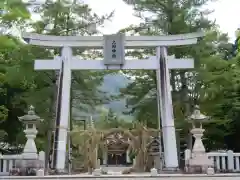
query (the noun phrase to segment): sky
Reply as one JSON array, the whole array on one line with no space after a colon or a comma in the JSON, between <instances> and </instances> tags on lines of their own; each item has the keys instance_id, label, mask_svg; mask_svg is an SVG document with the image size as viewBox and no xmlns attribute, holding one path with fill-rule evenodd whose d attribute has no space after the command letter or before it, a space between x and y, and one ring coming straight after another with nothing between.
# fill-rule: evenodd
<instances>
[{"instance_id":1,"label":"sky","mask_svg":"<svg viewBox=\"0 0 240 180\"><path fill-rule=\"evenodd\" d=\"M109 14L110 12L115 11L114 16L110 23L109 21L104 24L104 28L101 28L101 31L105 34L114 34L120 29L127 27L132 24L139 24L140 20L133 16L133 9L129 6L125 4L122 0L81 0L86 3L91 7L93 11L99 15ZM213 2L207 5L206 8L215 11L208 17L212 20L216 20L216 23L220 26L220 30L224 33L228 33L231 41L235 41L235 33L236 29L240 27L240 20L238 14L240 15L240 0L214 0L217 2ZM46 0L35 0L43 3ZM23 0L28 1L30 0Z\"/></svg>"},{"instance_id":2,"label":"sky","mask_svg":"<svg viewBox=\"0 0 240 180\"><path fill-rule=\"evenodd\" d=\"M103 33L108 34L114 33L118 31L118 30L126 27L132 24L137 24L139 23L139 19L138 19L132 15L133 11L131 7L126 5L122 0L84 0L92 9L95 12L100 15L102 15L110 12L114 10L115 10L115 14L111 22L107 22L104 26L105 26L103 29ZM231 40L235 40L235 32L238 27L240 27L240 19L237 18L240 17L236 14L240 14L240 0L219 0L216 2L211 3L206 7L209 9L214 10L213 14L208 17L212 20L216 20L216 23L220 26L220 30L225 33L228 33Z\"/></svg>"}]
</instances>

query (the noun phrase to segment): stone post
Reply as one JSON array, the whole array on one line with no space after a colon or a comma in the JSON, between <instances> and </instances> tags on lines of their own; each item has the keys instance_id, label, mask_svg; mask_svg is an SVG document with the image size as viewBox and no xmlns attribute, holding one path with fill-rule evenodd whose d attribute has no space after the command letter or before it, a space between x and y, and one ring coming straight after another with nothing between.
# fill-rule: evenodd
<instances>
[{"instance_id":1,"label":"stone post","mask_svg":"<svg viewBox=\"0 0 240 180\"><path fill-rule=\"evenodd\" d=\"M108 155L106 150L104 153L103 151L103 165L107 165Z\"/></svg>"},{"instance_id":2,"label":"stone post","mask_svg":"<svg viewBox=\"0 0 240 180\"><path fill-rule=\"evenodd\" d=\"M131 160L129 156L130 156L130 152L129 149L127 149L126 154L126 162L127 164L131 163Z\"/></svg>"}]
</instances>

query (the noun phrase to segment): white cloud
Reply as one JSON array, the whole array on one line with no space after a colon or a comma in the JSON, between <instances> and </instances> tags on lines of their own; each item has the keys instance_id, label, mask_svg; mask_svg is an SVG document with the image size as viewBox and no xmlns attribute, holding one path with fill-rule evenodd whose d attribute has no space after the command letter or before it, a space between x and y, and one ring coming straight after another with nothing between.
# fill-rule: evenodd
<instances>
[{"instance_id":1,"label":"white cloud","mask_svg":"<svg viewBox=\"0 0 240 180\"><path fill-rule=\"evenodd\" d=\"M240 21L238 17L239 17L240 13L240 0L220 0L217 2L213 3L210 5L215 11L210 17L213 21L215 18L218 25L219 23L221 31L225 33L228 33L231 39L231 40L235 39L235 32L238 27L240 27Z\"/></svg>"},{"instance_id":2,"label":"white cloud","mask_svg":"<svg viewBox=\"0 0 240 180\"><path fill-rule=\"evenodd\" d=\"M121 0L85 0L83 1L89 4L89 5L93 10L94 11L100 15L108 13L112 11L113 10L115 10L115 15L112 21L105 24L105 28L103 29L104 33L114 33L118 31L120 29L126 27L131 24L135 24L140 23L138 19L132 15L134 11ZM237 15L239 14L240 0L219 0L219 1L209 4L207 8L213 9L215 12L209 17L213 20L216 19L216 21L220 26L221 31L225 33L228 33L232 40L235 38L235 30L239 27L240 23L240 21L237 21L239 16Z\"/></svg>"},{"instance_id":3,"label":"white cloud","mask_svg":"<svg viewBox=\"0 0 240 180\"><path fill-rule=\"evenodd\" d=\"M115 10L115 14L111 22L109 22L105 23L104 28L101 28L103 32L103 33L108 34L117 32L118 30L126 27L132 24L137 24L140 22L139 19L133 16L133 11L131 7L127 5L121 0L82 0L86 3L91 7L93 11L100 15L107 14L114 10ZM221 31L225 33L228 33L232 41L233 40L235 39L235 32L238 27L240 27L240 21L238 20L239 14L240 0L218 0L217 2L213 2L209 4L206 8L210 9L215 11L208 17L213 20L217 19L216 20L217 24L219 24ZM42 2L46 0L44 0L37 0ZM33 17L36 18L38 17Z\"/></svg>"},{"instance_id":4,"label":"white cloud","mask_svg":"<svg viewBox=\"0 0 240 180\"><path fill-rule=\"evenodd\" d=\"M139 23L139 19L133 16L133 11L131 7L126 5L122 0L84 0L84 2L88 3L90 7L91 7L93 11L100 15L106 14L112 12L113 10L115 11L114 16L111 22L107 22L102 30L105 34L115 33L116 32L120 29L124 28L132 24L137 24Z\"/></svg>"}]
</instances>

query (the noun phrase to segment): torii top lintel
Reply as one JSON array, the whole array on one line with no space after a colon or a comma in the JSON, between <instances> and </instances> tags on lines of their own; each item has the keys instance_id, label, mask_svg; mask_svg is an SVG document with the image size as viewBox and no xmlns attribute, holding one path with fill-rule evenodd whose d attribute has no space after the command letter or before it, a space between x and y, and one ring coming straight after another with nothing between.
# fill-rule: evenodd
<instances>
[{"instance_id":1,"label":"torii top lintel","mask_svg":"<svg viewBox=\"0 0 240 180\"><path fill-rule=\"evenodd\" d=\"M65 46L72 47L98 48L101 49L104 45L103 40L104 40L103 36L57 36L45 35L29 33L23 33L22 36L25 41L29 44L40 46L53 47L63 47ZM196 44L198 39L199 38L204 36L204 32L195 32L197 33L193 33L174 35L151 36L126 36L125 39L125 48L141 48L148 47L169 46L174 46L185 45Z\"/></svg>"}]
</instances>

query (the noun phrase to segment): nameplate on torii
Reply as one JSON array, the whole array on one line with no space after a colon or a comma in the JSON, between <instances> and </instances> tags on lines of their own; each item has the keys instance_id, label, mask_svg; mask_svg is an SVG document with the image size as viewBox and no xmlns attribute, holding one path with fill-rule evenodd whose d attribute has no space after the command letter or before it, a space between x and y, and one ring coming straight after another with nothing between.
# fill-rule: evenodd
<instances>
[{"instance_id":1,"label":"nameplate on torii","mask_svg":"<svg viewBox=\"0 0 240 180\"><path fill-rule=\"evenodd\" d=\"M156 56L152 56L147 59L139 60L125 60L125 64L120 67L120 66L116 65L116 66L112 65L107 67L106 65L105 67L103 60L83 60L75 56L72 56L70 60L70 65L69 65L71 70L105 70L109 69L114 70L127 69L138 70L136 69L149 70L155 70L159 69L159 60ZM37 70L56 70L61 69L62 63L61 57L60 56L56 56L53 60L35 60L34 69ZM194 60L190 58L189 59L183 58L185 59L175 59L175 58L174 54L173 56L168 56L167 61L167 65L168 69L185 69L194 68Z\"/></svg>"}]
</instances>

